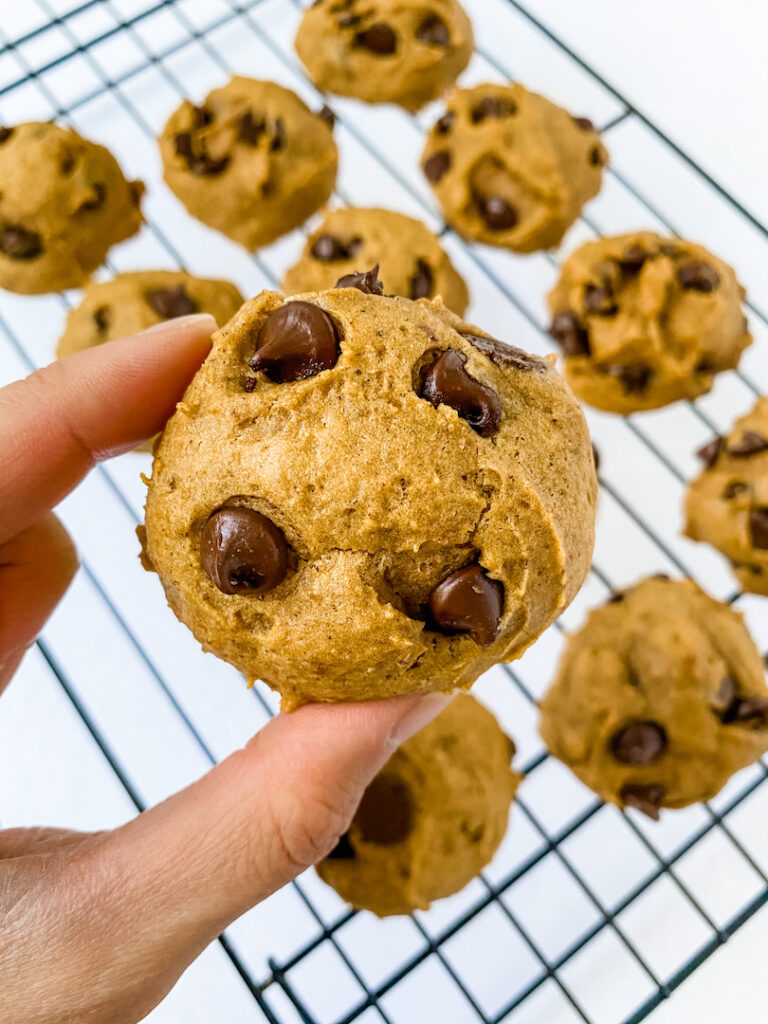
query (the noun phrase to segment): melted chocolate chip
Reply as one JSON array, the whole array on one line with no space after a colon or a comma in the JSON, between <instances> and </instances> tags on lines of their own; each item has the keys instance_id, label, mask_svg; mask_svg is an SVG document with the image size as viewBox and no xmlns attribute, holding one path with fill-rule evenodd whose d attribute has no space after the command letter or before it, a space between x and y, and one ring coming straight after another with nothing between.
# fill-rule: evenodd
<instances>
[{"instance_id":1,"label":"melted chocolate chip","mask_svg":"<svg viewBox=\"0 0 768 1024\"><path fill-rule=\"evenodd\" d=\"M723 724L748 724L759 727L768 725L768 698L758 697L735 697L722 716Z\"/></svg>"},{"instance_id":2,"label":"melted chocolate chip","mask_svg":"<svg viewBox=\"0 0 768 1024\"><path fill-rule=\"evenodd\" d=\"M357 272L343 276L336 283L335 288L354 288L366 294L377 295L383 295L383 283L378 279L379 265L377 264L372 269L366 272Z\"/></svg>"},{"instance_id":3,"label":"melted chocolate chip","mask_svg":"<svg viewBox=\"0 0 768 1024\"><path fill-rule=\"evenodd\" d=\"M493 96L489 96L481 99L472 109L470 115L471 123L478 124L490 118L499 118L516 115L517 111L517 104L512 100L502 98Z\"/></svg>"},{"instance_id":4,"label":"melted chocolate chip","mask_svg":"<svg viewBox=\"0 0 768 1024\"><path fill-rule=\"evenodd\" d=\"M573 117L573 120L576 125L583 130L588 131L595 131L594 123L588 118L584 117Z\"/></svg>"},{"instance_id":5,"label":"melted chocolate chip","mask_svg":"<svg viewBox=\"0 0 768 1024\"><path fill-rule=\"evenodd\" d=\"M331 108L325 103L318 113L318 115L332 130L334 127L337 119L335 114Z\"/></svg>"},{"instance_id":6,"label":"melted chocolate chip","mask_svg":"<svg viewBox=\"0 0 768 1024\"><path fill-rule=\"evenodd\" d=\"M519 219L517 211L507 200L500 196L492 196L486 197L477 195L475 199L475 204L487 227L493 231L509 230L515 227Z\"/></svg>"},{"instance_id":7,"label":"melted chocolate chip","mask_svg":"<svg viewBox=\"0 0 768 1024\"><path fill-rule=\"evenodd\" d=\"M650 721L638 721L630 723L614 733L610 740L610 749L614 757L623 764L646 765L655 763L663 755L667 748L667 736L662 726Z\"/></svg>"},{"instance_id":8,"label":"melted chocolate chip","mask_svg":"<svg viewBox=\"0 0 768 1024\"><path fill-rule=\"evenodd\" d=\"M436 355L432 362L421 369L420 378L419 396L426 399L435 407L445 404L456 410L459 416L467 421L472 428L483 437L491 436L497 432L502 412L501 402L496 392L491 388L483 385L464 370L466 356L457 350L450 349Z\"/></svg>"},{"instance_id":9,"label":"melted chocolate chip","mask_svg":"<svg viewBox=\"0 0 768 1024\"><path fill-rule=\"evenodd\" d=\"M764 550L768 550L768 507L755 508L750 512L749 526L752 545L755 549Z\"/></svg>"},{"instance_id":10,"label":"melted chocolate chip","mask_svg":"<svg viewBox=\"0 0 768 1024\"><path fill-rule=\"evenodd\" d=\"M588 285L585 292L584 299L584 305L586 310L591 313L602 316L613 316L618 310L612 289L608 285L600 286Z\"/></svg>"},{"instance_id":11,"label":"melted chocolate chip","mask_svg":"<svg viewBox=\"0 0 768 1024\"><path fill-rule=\"evenodd\" d=\"M428 45L446 48L450 47L450 34L447 24L437 15L431 12L422 21L416 33L416 37L419 41Z\"/></svg>"},{"instance_id":12,"label":"melted chocolate chip","mask_svg":"<svg viewBox=\"0 0 768 1024\"><path fill-rule=\"evenodd\" d=\"M728 447L728 454L734 457L748 457L768 450L768 439L754 431L746 431L739 441Z\"/></svg>"},{"instance_id":13,"label":"melted chocolate chip","mask_svg":"<svg viewBox=\"0 0 768 1024\"><path fill-rule=\"evenodd\" d=\"M92 195L86 200L82 202L78 208L78 212L83 211L89 212L100 209L104 204L106 197L106 187L103 183L95 182L92 187Z\"/></svg>"},{"instance_id":14,"label":"melted chocolate chip","mask_svg":"<svg viewBox=\"0 0 768 1024\"><path fill-rule=\"evenodd\" d=\"M162 318L169 319L193 314L198 311L198 306L186 291L183 284L170 287L152 290L146 293L146 300L152 309Z\"/></svg>"},{"instance_id":15,"label":"melted chocolate chip","mask_svg":"<svg viewBox=\"0 0 768 1024\"><path fill-rule=\"evenodd\" d=\"M219 590L228 595L236 594L261 595L276 587L285 577L288 566L288 546L283 533L271 520L252 509L244 507L225 506L214 511L202 530L200 556L203 569Z\"/></svg>"},{"instance_id":16,"label":"melted chocolate chip","mask_svg":"<svg viewBox=\"0 0 768 1024\"><path fill-rule=\"evenodd\" d=\"M639 393L645 391L652 376L652 370L648 367L641 365L616 365L608 367L606 372L620 381L626 393Z\"/></svg>"},{"instance_id":17,"label":"melted chocolate chip","mask_svg":"<svg viewBox=\"0 0 768 1024\"><path fill-rule=\"evenodd\" d=\"M239 141L250 146L257 146L261 137L266 131L266 122L264 118L257 118L252 111L249 110L240 117L237 122L237 137Z\"/></svg>"},{"instance_id":18,"label":"melted chocolate chip","mask_svg":"<svg viewBox=\"0 0 768 1024\"><path fill-rule=\"evenodd\" d=\"M409 790L400 780L380 775L374 779L365 791L354 818L354 823L363 841L380 845L393 845L406 839L412 831L414 815L413 803Z\"/></svg>"},{"instance_id":19,"label":"melted chocolate chip","mask_svg":"<svg viewBox=\"0 0 768 1024\"><path fill-rule=\"evenodd\" d=\"M697 451L697 455L707 468L711 468L716 462L723 448L723 439L718 436L709 442Z\"/></svg>"},{"instance_id":20,"label":"melted chocolate chip","mask_svg":"<svg viewBox=\"0 0 768 1024\"><path fill-rule=\"evenodd\" d=\"M604 162L603 150L597 145L590 150L589 157L589 165L598 167L603 166Z\"/></svg>"},{"instance_id":21,"label":"melted chocolate chip","mask_svg":"<svg viewBox=\"0 0 768 1024\"><path fill-rule=\"evenodd\" d=\"M335 324L329 315L317 305L303 301L291 301L270 314L261 326L256 339L256 351L248 365L255 371L263 371L269 379L276 383L292 382L308 378L334 366L339 358L339 337Z\"/></svg>"},{"instance_id":22,"label":"melted chocolate chip","mask_svg":"<svg viewBox=\"0 0 768 1024\"><path fill-rule=\"evenodd\" d=\"M434 127L435 132L440 135L445 135L449 133L454 122L456 116L454 112L446 112L436 123Z\"/></svg>"},{"instance_id":23,"label":"melted chocolate chip","mask_svg":"<svg viewBox=\"0 0 768 1024\"><path fill-rule=\"evenodd\" d=\"M0 252L12 259L21 260L33 259L41 254L44 248L41 236L36 232L28 230L19 225L9 224L0 230Z\"/></svg>"},{"instance_id":24,"label":"melted chocolate chip","mask_svg":"<svg viewBox=\"0 0 768 1024\"><path fill-rule=\"evenodd\" d=\"M271 151L275 152L284 149L287 139L284 121L281 117L277 117L274 123L273 132L273 137L270 146Z\"/></svg>"},{"instance_id":25,"label":"melted chocolate chip","mask_svg":"<svg viewBox=\"0 0 768 1024\"><path fill-rule=\"evenodd\" d=\"M372 53L381 56L395 54L397 47L397 36L391 27L384 23L376 23L367 29L357 33L354 38L354 45L366 49Z\"/></svg>"},{"instance_id":26,"label":"melted chocolate chip","mask_svg":"<svg viewBox=\"0 0 768 1024\"><path fill-rule=\"evenodd\" d=\"M659 784L626 784L621 789L619 797L627 807L631 807L643 813L652 819L658 821L660 816L659 812L666 795L665 788Z\"/></svg>"},{"instance_id":27,"label":"melted chocolate chip","mask_svg":"<svg viewBox=\"0 0 768 1024\"><path fill-rule=\"evenodd\" d=\"M424 260L419 258L416 263L416 270L409 283L409 294L411 299L428 298L433 294L434 282L434 277L431 269L428 263Z\"/></svg>"},{"instance_id":28,"label":"melted chocolate chip","mask_svg":"<svg viewBox=\"0 0 768 1024\"><path fill-rule=\"evenodd\" d=\"M724 488L721 496L723 500L732 500L741 495L750 491L751 487L748 483L740 481L731 481Z\"/></svg>"},{"instance_id":29,"label":"melted chocolate chip","mask_svg":"<svg viewBox=\"0 0 768 1024\"><path fill-rule=\"evenodd\" d=\"M111 319L109 307L103 306L96 309L92 316L98 332L100 336L106 335L109 328Z\"/></svg>"},{"instance_id":30,"label":"melted chocolate chip","mask_svg":"<svg viewBox=\"0 0 768 1024\"><path fill-rule=\"evenodd\" d=\"M436 624L445 631L467 633L472 640L480 646L491 646L498 636L503 606L504 589L501 583L488 577L479 565L473 564L450 574L433 589L429 599L430 612Z\"/></svg>"},{"instance_id":31,"label":"melted chocolate chip","mask_svg":"<svg viewBox=\"0 0 768 1024\"><path fill-rule=\"evenodd\" d=\"M8 127L0 126L0 144L4 143L10 138L13 133L13 129Z\"/></svg>"},{"instance_id":32,"label":"melted chocolate chip","mask_svg":"<svg viewBox=\"0 0 768 1024\"><path fill-rule=\"evenodd\" d=\"M348 837L348 833L344 833L339 839L335 847L331 850L327 856L327 860L350 860L354 859L356 855Z\"/></svg>"},{"instance_id":33,"label":"melted chocolate chip","mask_svg":"<svg viewBox=\"0 0 768 1024\"><path fill-rule=\"evenodd\" d=\"M555 315L549 330L550 335L562 349L564 354L570 357L590 354L589 338L587 332L580 324L575 314L568 312L562 312Z\"/></svg>"},{"instance_id":34,"label":"melted chocolate chip","mask_svg":"<svg viewBox=\"0 0 768 1024\"><path fill-rule=\"evenodd\" d=\"M438 151L429 157L423 164L423 171L429 182L433 184L438 183L451 166L451 154L447 151Z\"/></svg>"},{"instance_id":35,"label":"melted chocolate chip","mask_svg":"<svg viewBox=\"0 0 768 1024\"><path fill-rule=\"evenodd\" d=\"M713 267L702 261L694 261L680 267L677 274L678 281L683 288L699 291L705 293L711 293L719 286L720 280L719 274Z\"/></svg>"},{"instance_id":36,"label":"melted chocolate chip","mask_svg":"<svg viewBox=\"0 0 768 1024\"><path fill-rule=\"evenodd\" d=\"M317 237L310 250L313 257L322 262L335 262L344 261L354 258L362 245L362 239L355 238L348 242L344 242L336 236L326 233Z\"/></svg>"},{"instance_id":37,"label":"melted chocolate chip","mask_svg":"<svg viewBox=\"0 0 768 1024\"><path fill-rule=\"evenodd\" d=\"M523 350L494 338L463 331L461 335L477 349L500 367L512 367L518 370L544 372L549 369L546 361Z\"/></svg>"}]
</instances>

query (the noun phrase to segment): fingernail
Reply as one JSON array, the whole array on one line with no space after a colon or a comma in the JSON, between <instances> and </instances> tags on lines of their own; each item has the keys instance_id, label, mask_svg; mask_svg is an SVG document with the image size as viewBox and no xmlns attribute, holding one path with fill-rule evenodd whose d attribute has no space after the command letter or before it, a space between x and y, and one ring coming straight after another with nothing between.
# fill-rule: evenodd
<instances>
[{"instance_id":1,"label":"fingernail","mask_svg":"<svg viewBox=\"0 0 768 1024\"><path fill-rule=\"evenodd\" d=\"M409 739L432 721L453 700L453 694L437 693L429 693L417 698L415 703L405 712L391 733L389 739L393 747L397 747Z\"/></svg>"},{"instance_id":2,"label":"fingernail","mask_svg":"<svg viewBox=\"0 0 768 1024\"><path fill-rule=\"evenodd\" d=\"M162 321L142 331L138 336L142 337L155 333L172 329L187 328L203 324L210 325L210 334L218 328L215 320L211 314L201 313L171 319Z\"/></svg>"}]
</instances>

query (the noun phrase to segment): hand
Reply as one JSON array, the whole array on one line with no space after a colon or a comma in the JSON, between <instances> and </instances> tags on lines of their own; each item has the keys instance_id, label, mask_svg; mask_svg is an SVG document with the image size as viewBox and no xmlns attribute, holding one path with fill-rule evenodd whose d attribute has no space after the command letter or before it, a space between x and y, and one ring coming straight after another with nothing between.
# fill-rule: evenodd
<instances>
[{"instance_id":1,"label":"hand","mask_svg":"<svg viewBox=\"0 0 768 1024\"><path fill-rule=\"evenodd\" d=\"M449 698L431 695L356 705L310 705L272 720L250 742L197 782L114 831L86 834L54 829L10 829L0 833L0 1024L134 1024L164 997L191 961L233 920L326 854L348 825L366 785L398 746L439 712ZM73 543L50 509L78 483L95 462L127 450L160 430L207 352L215 322L208 316L172 321L147 333L68 357L0 391L0 691L4 688L77 570Z\"/></svg>"}]
</instances>

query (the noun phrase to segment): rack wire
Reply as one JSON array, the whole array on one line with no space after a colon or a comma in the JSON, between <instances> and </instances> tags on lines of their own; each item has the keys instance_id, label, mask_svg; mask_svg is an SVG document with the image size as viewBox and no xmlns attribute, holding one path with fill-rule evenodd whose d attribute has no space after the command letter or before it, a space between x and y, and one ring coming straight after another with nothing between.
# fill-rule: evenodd
<instances>
[{"instance_id":1,"label":"rack wire","mask_svg":"<svg viewBox=\"0 0 768 1024\"><path fill-rule=\"evenodd\" d=\"M699 401L624 420L589 411L590 425L602 455L600 527L593 571L574 605L519 662L492 670L475 689L517 741L526 777L507 837L493 864L462 893L410 918L380 922L349 910L309 872L239 921L201 959L200 989L215 989L217 1007L229 1007L234 1019L286 1024L405 1024L431 1017L445 1022L634 1024L643 1020L768 900L768 846L753 824L768 806L767 768L761 763L739 774L712 803L666 815L658 826L603 805L544 751L535 731L535 704L551 677L565 631L611 591L640 575L659 570L692 577L714 595L739 607L765 650L768 630L758 599L739 594L717 556L678 537L681 492L695 469L693 451L768 388L768 295L753 272L749 314L758 339L739 370ZM100 466L61 510L82 551L82 574L38 643L10 694L35 688L36 699L10 706L14 724L35 723L58 710L66 751L46 753L66 781L79 751L94 775L55 795L68 808L85 805L85 826L102 827L142 809L220 760L276 712L274 696L258 686L247 694L235 672L200 652L138 568L131 528L142 518L141 455ZM146 229L111 255L109 271L164 265L232 277L246 293L276 286L304 240L301 230L252 257L187 217L161 183L154 138L183 95L198 99L233 72L282 81L316 106L324 102L302 76L290 43L301 11L296 0L32 0L16 18L0 12L0 121L55 118L110 146L128 172L149 182ZM602 193L568 237L568 249L588 237L644 226L701 237L705 223L713 246L741 270L746 253L768 253L768 230L518 0L470 0L466 5L477 29L478 49L464 81L521 78L600 124L613 159ZM557 270L550 254L522 258L464 242L443 224L418 170L418 153L436 107L417 115L331 98L343 162L334 202L390 205L428 221L473 289L473 317L488 330L534 351L549 351L542 297ZM0 384L49 361L62 320L77 294L31 300L0 294ZM191 1003L174 1004L174 993L149 1019L192 1020ZM0 794L0 814L27 823L9 794ZM20 787L36 807L33 785Z\"/></svg>"}]
</instances>

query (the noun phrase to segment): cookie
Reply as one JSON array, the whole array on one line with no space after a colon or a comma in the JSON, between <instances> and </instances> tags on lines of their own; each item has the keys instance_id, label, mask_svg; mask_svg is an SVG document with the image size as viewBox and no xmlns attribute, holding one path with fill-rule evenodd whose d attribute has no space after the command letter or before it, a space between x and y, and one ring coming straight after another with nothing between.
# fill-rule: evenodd
<instances>
[{"instance_id":1,"label":"cookie","mask_svg":"<svg viewBox=\"0 0 768 1024\"><path fill-rule=\"evenodd\" d=\"M566 378L580 399L601 409L622 414L658 408L681 399L691 399L710 391L717 373L737 367L742 352L752 341L742 309L744 293L732 269L702 246L680 239L666 238L644 231L582 244L564 263L558 283L548 296L553 317L550 333L563 350Z\"/></svg>"},{"instance_id":2,"label":"cookie","mask_svg":"<svg viewBox=\"0 0 768 1024\"><path fill-rule=\"evenodd\" d=\"M140 181L127 181L112 154L106 149L81 137L74 131L46 122L30 122L0 129L0 287L22 294L38 294L82 286L105 258L111 247L137 233L143 223L139 204L145 188Z\"/></svg>"},{"instance_id":3,"label":"cookie","mask_svg":"<svg viewBox=\"0 0 768 1024\"><path fill-rule=\"evenodd\" d=\"M738 420L726 438L715 438L698 453L705 465L702 474L689 485L685 505L686 519L685 534L693 540L707 542L719 550L731 561L734 572L743 590L768 596L768 398L758 398L752 410Z\"/></svg>"},{"instance_id":4,"label":"cookie","mask_svg":"<svg viewBox=\"0 0 768 1024\"><path fill-rule=\"evenodd\" d=\"M328 212L320 226L309 236L299 262L285 274L282 288L288 294L332 288L339 277L354 272L357 267L379 265L381 275L391 293L414 299L441 296L446 305L462 316L468 303L468 292L465 282L453 267L437 238L422 222L398 213L381 209L345 208Z\"/></svg>"},{"instance_id":5,"label":"cookie","mask_svg":"<svg viewBox=\"0 0 768 1024\"><path fill-rule=\"evenodd\" d=\"M336 289L288 298L276 292L261 292L214 336L212 352L188 388L157 449L146 505L146 558L158 573L171 607L202 643L252 679L260 678L281 692L286 710L308 701L367 700L396 694L467 687L492 664L517 657L570 602L588 571L593 542L596 481L588 433L580 407L549 362L490 338L443 307L442 303L385 296L373 273L344 278Z\"/></svg>"},{"instance_id":6,"label":"cookie","mask_svg":"<svg viewBox=\"0 0 768 1024\"><path fill-rule=\"evenodd\" d=\"M607 154L593 125L586 118L575 118L559 106L519 85L486 84L452 93L445 111L428 134L421 165L447 220L463 237L525 253L555 247L579 214L584 204L599 191Z\"/></svg>"},{"instance_id":7,"label":"cookie","mask_svg":"<svg viewBox=\"0 0 768 1024\"><path fill-rule=\"evenodd\" d=\"M568 640L555 681L542 702L540 732L548 748L604 800L622 807L633 807L656 819L661 808L678 808L713 797L736 772L755 761L768 750L768 695L762 659L739 614L728 605L712 600L692 582L650 578L615 596L609 604L592 612L585 626Z\"/></svg>"},{"instance_id":8,"label":"cookie","mask_svg":"<svg viewBox=\"0 0 768 1024\"><path fill-rule=\"evenodd\" d=\"M124 273L107 282L91 285L86 291L80 304L69 313L64 333L57 344L57 356L62 357L119 338L137 333L165 320L197 313L210 313L221 326L237 312L244 300L237 288L227 281L198 278L181 271L156 270Z\"/></svg>"},{"instance_id":9,"label":"cookie","mask_svg":"<svg viewBox=\"0 0 768 1024\"><path fill-rule=\"evenodd\" d=\"M474 46L471 22L456 0L430 0L417 4L404 4L399 0L320 0L306 10L296 36L295 47L311 78L319 89L373 103L392 102L414 111L443 94L469 62Z\"/></svg>"},{"instance_id":10,"label":"cookie","mask_svg":"<svg viewBox=\"0 0 768 1024\"><path fill-rule=\"evenodd\" d=\"M521 777L511 770L510 761L515 752L514 745L502 731L493 715L469 695L459 695L423 730L404 744L366 790L351 826L328 857L315 866L320 877L355 908L369 910L381 917L428 909L432 901L456 893L470 882L491 860L507 829L510 806Z\"/></svg>"},{"instance_id":11,"label":"cookie","mask_svg":"<svg viewBox=\"0 0 768 1024\"><path fill-rule=\"evenodd\" d=\"M338 153L333 137L332 119L321 113L313 113L294 92L275 83L234 76L228 84L211 92L200 107L186 100L171 116L159 140L166 182L192 215L253 251L293 229L326 203L333 189L337 171Z\"/></svg>"}]
</instances>

